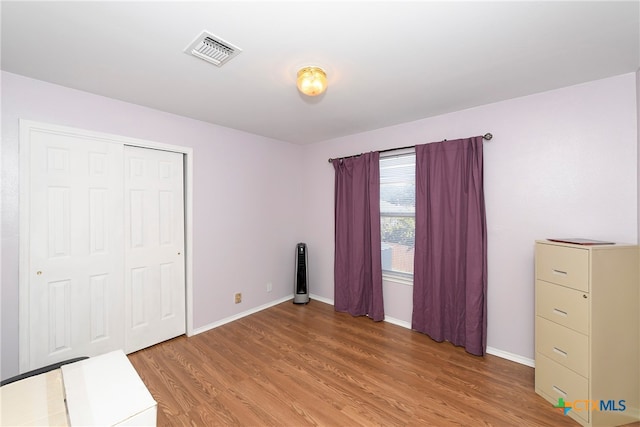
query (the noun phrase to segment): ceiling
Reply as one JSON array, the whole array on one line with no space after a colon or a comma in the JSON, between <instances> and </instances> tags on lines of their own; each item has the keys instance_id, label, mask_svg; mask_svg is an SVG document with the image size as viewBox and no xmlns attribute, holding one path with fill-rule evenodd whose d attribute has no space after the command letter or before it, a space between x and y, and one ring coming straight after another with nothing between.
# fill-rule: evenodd
<instances>
[{"instance_id":1,"label":"ceiling","mask_svg":"<svg viewBox=\"0 0 640 427\"><path fill-rule=\"evenodd\" d=\"M416 120L458 110L634 71L640 67L640 2L462 1L319 1L250 1L175 2L159 1L21 2L1 1L1 68L6 71L295 144L306 144ZM204 29L241 48L243 52L219 68L182 51ZM326 68L330 86L325 94L311 99L298 93L295 85L296 69L309 63Z\"/></svg>"}]
</instances>

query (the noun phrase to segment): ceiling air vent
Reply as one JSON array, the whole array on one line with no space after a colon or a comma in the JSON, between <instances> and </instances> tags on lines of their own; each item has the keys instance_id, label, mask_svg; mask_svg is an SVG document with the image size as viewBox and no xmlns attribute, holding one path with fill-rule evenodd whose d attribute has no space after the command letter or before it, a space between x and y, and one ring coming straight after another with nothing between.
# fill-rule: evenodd
<instances>
[{"instance_id":1,"label":"ceiling air vent","mask_svg":"<svg viewBox=\"0 0 640 427\"><path fill-rule=\"evenodd\" d=\"M193 40L185 49L184 52L187 53L211 63L219 67L226 63L235 56L242 52L241 49L206 31L203 31L200 35Z\"/></svg>"}]
</instances>

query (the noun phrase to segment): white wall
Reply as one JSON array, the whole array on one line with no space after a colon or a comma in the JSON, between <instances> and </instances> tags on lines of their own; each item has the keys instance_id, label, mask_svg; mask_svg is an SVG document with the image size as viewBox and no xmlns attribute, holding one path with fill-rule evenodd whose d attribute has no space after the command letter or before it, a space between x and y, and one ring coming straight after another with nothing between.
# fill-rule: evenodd
<instances>
[{"instance_id":1,"label":"white wall","mask_svg":"<svg viewBox=\"0 0 640 427\"><path fill-rule=\"evenodd\" d=\"M301 147L102 97L3 72L2 77L2 269L1 300L1 377L6 378L18 373L18 329L19 191L18 175L19 119L26 119L190 147L194 153L193 273L194 309L194 328L201 328L234 315L290 295L293 288L293 262L296 244L300 239L296 208L300 203ZM243 302L237 306L233 302L234 292L243 292ZM273 282L273 292L266 293L266 282Z\"/></svg>"},{"instance_id":2,"label":"white wall","mask_svg":"<svg viewBox=\"0 0 640 427\"><path fill-rule=\"evenodd\" d=\"M638 242L638 143L636 121L636 77L633 73L391 127L307 146L304 151L305 188L307 212L302 233L313 255L310 271L311 292L333 300L333 168L327 159L361 152L492 133L495 139L484 143L485 191L488 227L488 346L499 352L511 353L526 362L534 358L534 287L533 258L534 240L552 237L582 237L633 243ZM384 282L385 315L407 323L411 321L412 287Z\"/></svg>"}]
</instances>

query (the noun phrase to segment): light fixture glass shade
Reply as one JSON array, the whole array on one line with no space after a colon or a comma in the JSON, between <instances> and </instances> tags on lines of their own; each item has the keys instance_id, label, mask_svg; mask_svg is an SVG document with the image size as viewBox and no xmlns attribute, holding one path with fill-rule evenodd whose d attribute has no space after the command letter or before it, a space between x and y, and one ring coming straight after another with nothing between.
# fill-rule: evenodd
<instances>
[{"instance_id":1,"label":"light fixture glass shade","mask_svg":"<svg viewBox=\"0 0 640 427\"><path fill-rule=\"evenodd\" d=\"M300 69L297 74L297 88L304 94L310 96L315 96L319 95L325 91L327 87L327 79L325 71L321 68L316 66L308 66Z\"/></svg>"}]
</instances>

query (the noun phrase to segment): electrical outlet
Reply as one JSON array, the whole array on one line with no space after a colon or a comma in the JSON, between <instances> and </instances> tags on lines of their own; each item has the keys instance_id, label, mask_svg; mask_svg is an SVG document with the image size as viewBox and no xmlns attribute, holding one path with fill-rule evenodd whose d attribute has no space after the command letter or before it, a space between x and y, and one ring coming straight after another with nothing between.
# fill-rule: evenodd
<instances>
[{"instance_id":1,"label":"electrical outlet","mask_svg":"<svg viewBox=\"0 0 640 427\"><path fill-rule=\"evenodd\" d=\"M238 304L242 302L242 294L240 293L236 293L235 296L235 304Z\"/></svg>"},{"instance_id":2,"label":"electrical outlet","mask_svg":"<svg viewBox=\"0 0 640 427\"><path fill-rule=\"evenodd\" d=\"M272 292L272 283L270 282L269 281L266 285L266 290L268 293Z\"/></svg>"}]
</instances>

